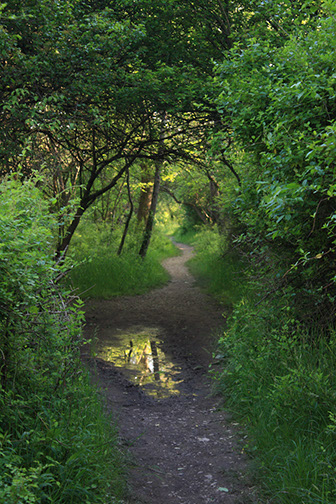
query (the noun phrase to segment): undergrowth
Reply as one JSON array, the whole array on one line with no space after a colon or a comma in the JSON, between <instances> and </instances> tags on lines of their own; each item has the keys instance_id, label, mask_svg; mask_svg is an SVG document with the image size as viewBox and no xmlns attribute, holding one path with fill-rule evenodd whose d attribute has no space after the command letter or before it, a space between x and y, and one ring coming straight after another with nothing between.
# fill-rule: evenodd
<instances>
[{"instance_id":1,"label":"undergrowth","mask_svg":"<svg viewBox=\"0 0 336 504\"><path fill-rule=\"evenodd\" d=\"M215 390L224 396L225 406L246 429L248 441L244 448L254 462L254 474L265 494L265 499L272 504L336 504L336 334L330 329L328 334L302 326L293 315L290 295L283 290L266 297L262 295L267 285L267 271L262 275L254 275L256 266L246 265L227 249L215 231L207 230L194 235L194 243L198 253L190 266L212 293L224 301L229 300L232 304L232 311L227 321L226 329L219 339L216 355L216 363L211 370Z\"/></svg>"},{"instance_id":2,"label":"undergrowth","mask_svg":"<svg viewBox=\"0 0 336 504\"><path fill-rule=\"evenodd\" d=\"M208 227L199 226L187 230L180 228L174 235L174 239L195 246L195 255L189 262L189 267L191 271L196 277L200 286L204 288L228 308L232 308L233 304L240 300L247 288L244 262L234 251L228 251L224 238L220 235L215 227Z\"/></svg>"},{"instance_id":3,"label":"undergrowth","mask_svg":"<svg viewBox=\"0 0 336 504\"><path fill-rule=\"evenodd\" d=\"M0 210L1 245L0 250L0 502L6 504L95 504L117 504L123 496L125 484L125 460L119 449L116 429L104 413L99 395L90 383L89 377L80 364L79 350L83 342L81 332L83 313L80 303L55 280L65 272L53 260L53 235L57 222L49 215L48 202L43 200L33 182L18 183L14 181L4 181L0 187L2 204Z\"/></svg>"}]
</instances>

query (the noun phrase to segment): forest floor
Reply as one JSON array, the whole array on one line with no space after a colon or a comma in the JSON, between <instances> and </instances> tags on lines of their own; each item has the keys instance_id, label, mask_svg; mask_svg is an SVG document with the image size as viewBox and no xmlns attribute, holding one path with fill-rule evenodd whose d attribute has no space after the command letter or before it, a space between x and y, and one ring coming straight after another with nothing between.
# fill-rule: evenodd
<instances>
[{"instance_id":1,"label":"forest floor","mask_svg":"<svg viewBox=\"0 0 336 504\"><path fill-rule=\"evenodd\" d=\"M131 297L121 297L108 300L91 300L86 303L86 337L95 338L95 357L87 349L83 356L87 363L95 369L95 375L104 395L108 409L117 421L122 443L130 453L129 490L128 504L250 504L258 502L255 489L248 477L248 460L242 449L242 435L223 408L223 400L211 394L211 382L208 371L218 332L225 322L222 309L214 300L199 289L185 264L192 255L192 247L180 244L181 256L166 259L163 264L171 276L169 284L144 295Z\"/></svg>"}]
</instances>

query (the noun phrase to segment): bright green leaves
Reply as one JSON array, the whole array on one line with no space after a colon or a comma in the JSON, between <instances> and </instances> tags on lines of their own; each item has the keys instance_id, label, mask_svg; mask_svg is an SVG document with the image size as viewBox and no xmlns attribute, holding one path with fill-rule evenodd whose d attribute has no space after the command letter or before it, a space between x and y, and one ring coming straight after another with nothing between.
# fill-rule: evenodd
<instances>
[{"instance_id":1,"label":"bright green leaves","mask_svg":"<svg viewBox=\"0 0 336 504\"><path fill-rule=\"evenodd\" d=\"M310 216L318 202L319 195L323 198L334 178L332 164L335 153L334 144L334 130L330 122L336 112L335 93L336 85L334 75L336 70L335 49L335 38L330 28L331 19L320 21L329 29L311 33L305 38L289 40L282 49L273 50L268 43L260 43L253 40L243 53L234 52L232 60L220 66L218 78L224 83L223 90L218 101L220 110L229 110L232 118L232 126L236 140L241 142L258 160L263 172L263 180L259 190L261 197L261 204L273 224L270 231L273 237L277 236L288 237L288 233L299 238L306 225L311 225ZM290 227L285 222L296 220L298 224Z\"/></svg>"},{"instance_id":2,"label":"bright green leaves","mask_svg":"<svg viewBox=\"0 0 336 504\"><path fill-rule=\"evenodd\" d=\"M297 214L301 213L304 199L310 196L310 191L300 184L296 182L292 182L284 185L279 185L279 183L269 184L260 184L259 194L260 198L260 209L265 212L265 218L267 223L268 233L273 239L277 237L281 236L283 237L286 232L288 237L296 235L298 240L301 236L302 232L302 223L301 219L297 219Z\"/></svg>"},{"instance_id":3,"label":"bright green leaves","mask_svg":"<svg viewBox=\"0 0 336 504\"><path fill-rule=\"evenodd\" d=\"M307 319L306 314L310 311L317 320L329 323L333 317L332 301L334 297L335 283L333 261L336 251L336 174L335 167L336 67L336 19L332 2L324 3L322 7L316 2L310 2L302 6L288 2L277 3L263 2L262 8L273 12L268 21L272 27L258 38L250 37L244 47L237 45L231 52L231 57L217 67L216 85L218 90L218 109L224 120L231 119L232 137L235 150L231 149L231 157L240 151L242 171L245 175L240 193L234 204L235 215L245 233L240 240L240 245L245 241L248 247L259 247L262 255L267 248L270 254L283 255L281 266L283 281L290 282L295 293L295 305L300 317ZM273 35L276 27L284 35L282 41ZM276 9L285 9L285 16L277 18Z\"/></svg>"},{"instance_id":4,"label":"bright green leaves","mask_svg":"<svg viewBox=\"0 0 336 504\"><path fill-rule=\"evenodd\" d=\"M118 449L111 434L111 427L100 407L100 401L91 388L80 365L79 349L82 344L81 331L83 320L82 303L74 299L57 280L64 270L53 259L52 234L57 225L49 211L48 204L34 184L41 183L41 179L23 183L15 180L4 180L1 186L0 231L0 501L7 504L52 502L65 503L105 503L107 493L113 501L119 494L117 480L121 486L121 462Z\"/></svg>"},{"instance_id":5,"label":"bright green leaves","mask_svg":"<svg viewBox=\"0 0 336 504\"><path fill-rule=\"evenodd\" d=\"M1 238L0 257L0 268L2 272L2 280L0 288L0 304L8 312L8 316L18 316L27 309L36 304L36 294L42 286L41 279L49 268L53 268L53 262L50 256L52 249L52 226L48 212L48 204L38 196L38 190L31 184L26 184L23 189L18 182L13 181L1 184L1 197L2 203L0 219ZM4 311L3 316L6 321L6 315ZM30 266L34 261L34 268Z\"/></svg>"}]
</instances>

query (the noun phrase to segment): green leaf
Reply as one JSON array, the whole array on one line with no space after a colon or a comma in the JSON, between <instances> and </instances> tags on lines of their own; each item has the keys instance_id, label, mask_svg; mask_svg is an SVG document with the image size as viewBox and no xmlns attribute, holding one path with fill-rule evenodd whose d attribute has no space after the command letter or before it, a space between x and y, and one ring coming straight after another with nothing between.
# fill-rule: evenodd
<instances>
[{"instance_id":1,"label":"green leaf","mask_svg":"<svg viewBox=\"0 0 336 504\"><path fill-rule=\"evenodd\" d=\"M229 492L229 489L225 487L220 487L219 486L218 491L223 492L227 492L225 493Z\"/></svg>"}]
</instances>

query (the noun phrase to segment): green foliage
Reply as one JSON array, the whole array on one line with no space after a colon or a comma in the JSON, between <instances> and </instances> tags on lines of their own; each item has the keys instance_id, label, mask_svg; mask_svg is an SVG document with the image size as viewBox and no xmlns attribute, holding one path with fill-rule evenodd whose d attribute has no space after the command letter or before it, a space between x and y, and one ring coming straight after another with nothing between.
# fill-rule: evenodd
<instances>
[{"instance_id":1,"label":"green foliage","mask_svg":"<svg viewBox=\"0 0 336 504\"><path fill-rule=\"evenodd\" d=\"M184 226L183 227L179 227L174 233L173 235L174 239L178 242L184 243L193 246L195 242L195 237L197 233L196 229L192 228L191 229Z\"/></svg>"},{"instance_id":2,"label":"green foliage","mask_svg":"<svg viewBox=\"0 0 336 504\"><path fill-rule=\"evenodd\" d=\"M244 294L247 286L241 280L246 276L245 271L246 265L242 259L232 250L230 250L227 238L219 232L216 226L212 227L206 226L199 226L188 231L183 227L178 229L174 235L174 239L194 246L195 250L195 255L189 262L190 271L197 277L200 286L204 288L228 308L232 307L234 303L238 302Z\"/></svg>"},{"instance_id":3,"label":"green foliage","mask_svg":"<svg viewBox=\"0 0 336 504\"><path fill-rule=\"evenodd\" d=\"M223 396L225 409L231 411L234 419L238 420L244 430L244 449L253 461L254 475L267 498L280 504L333 504L336 498L335 451L336 369L336 332L330 328L326 334L322 329L308 329L292 316L292 291L280 289L270 295L268 288L273 285L273 268L277 263L273 260L269 263L256 254L247 257L242 261L238 254L229 253L222 236L218 235L215 230L202 229L194 238L196 256L191 262L191 268L206 288L226 304L232 303L225 329L219 339L210 371L215 391Z\"/></svg>"},{"instance_id":4,"label":"green foliage","mask_svg":"<svg viewBox=\"0 0 336 504\"><path fill-rule=\"evenodd\" d=\"M231 242L247 261L244 296L235 306L224 333L219 342L213 374L216 385L225 398L226 404L247 428L249 440L245 448L257 462L257 472L270 500L288 504L334 503L336 499L334 417L335 403L335 279L333 266L335 251L334 217L335 211L334 193L335 51L335 3L308 2L301 8L291 2L261 2L255 13L269 10L271 28L277 26L284 38L276 37L272 29L256 35L255 26L246 42L234 47L229 58L217 67L218 107L224 121L230 113L232 130L231 159L235 159L240 169L242 184L238 195L231 198L233 224Z\"/></svg>"},{"instance_id":5,"label":"green foliage","mask_svg":"<svg viewBox=\"0 0 336 504\"><path fill-rule=\"evenodd\" d=\"M311 504L315 503L332 504L335 500L336 479L334 469L335 459L334 414L336 407L335 391L336 381L336 343L334 331L329 332L329 339L322 333L308 332L291 314L292 296L279 291L265 298L265 288L272 279L272 272L265 263L262 272L260 262L252 265L251 261L241 261L238 256L223 250L223 239L218 237L214 231L199 232L195 240L197 255L191 263L192 268L210 292L226 303L231 302L232 308L225 331L219 340L211 370L215 390L223 396L225 406L246 429L247 433L244 449L255 461L255 476L268 497L282 504Z\"/></svg>"},{"instance_id":6,"label":"green foliage","mask_svg":"<svg viewBox=\"0 0 336 504\"><path fill-rule=\"evenodd\" d=\"M249 167L242 185L240 194L233 204L236 218L245 237L245 247L257 242L271 251L284 254L280 272L295 291L294 305L298 317L309 325L315 322L326 326L332 322L335 315L333 304L335 293L334 273L332 265L335 252L335 205L334 196L335 174L334 165L335 123L335 27L334 4L327 1L319 11L320 15L312 18L305 24L296 24L293 34L285 39L283 45L275 47L271 38L265 36L263 41L252 37L243 51L238 45L232 51L230 59L218 66L217 86L219 91L218 106L222 114L230 113L232 121L232 135L244 155L244 165Z\"/></svg>"},{"instance_id":7,"label":"green foliage","mask_svg":"<svg viewBox=\"0 0 336 504\"><path fill-rule=\"evenodd\" d=\"M170 236L174 235L179 227L182 217L182 213L179 205L168 197L166 199L162 193L159 201L155 219L155 226L161 235L165 235Z\"/></svg>"},{"instance_id":8,"label":"green foliage","mask_svg":"<svg viewBox=\"0 0 336 504\"><path fill-rule=\"evenodd\" d=\"M55 197L58 208L67 212L67 206L78 202L77 212L72 222L65 224L60 222L58 251L59 256L66 251L79 220L98 198L114 189L116 201L123 176L132 167L131 178L137 174L136 160L154 161L166 159L171 163L182 158L186 160L194 159L200 150L197 136L205 138L205 132L212 128L212 112L201 112L199 106L212 83L208 76L213 73L212 56L220 57L223 37L219 30L210 29L213 22L221 24L218 20L219 9L216 1L202 3L202 12L189 2L150 2L146 0L114 2L75 2L60 0L56 5L50 0L39 2L9 0L4 9L3 21L5 34L10 33L16 44L5 61L0 89L1 105L0 109L1 125L0 170L4 173L20 168L25 176L34 170L44 171L47 195ZM164 139L165 148L158 153L158 142L163 133L159 118L163 110L169 119L165 123Z\"/></svg>"},{"instance_id":9,"label":"green foliage","mask_svg":"<svg viewBox=\"0 0 336 504\"><path fill-rule=\"evenodd\" d=\"M102 410L101 401L80 364L79 351L82 344L81 329L83 314L79 301L72 298L55 281L63 272L53 259L53 234L57 224L48 211L48 205L33 182L28 181L22 185L13 179L1 184L0 227L1 231L0 254L0 391L0 500L6 504L29 503L76 503L113 502L123 491L122 458L117 446L116 433L112 430Z\"/></svg>"}]
</instances>

